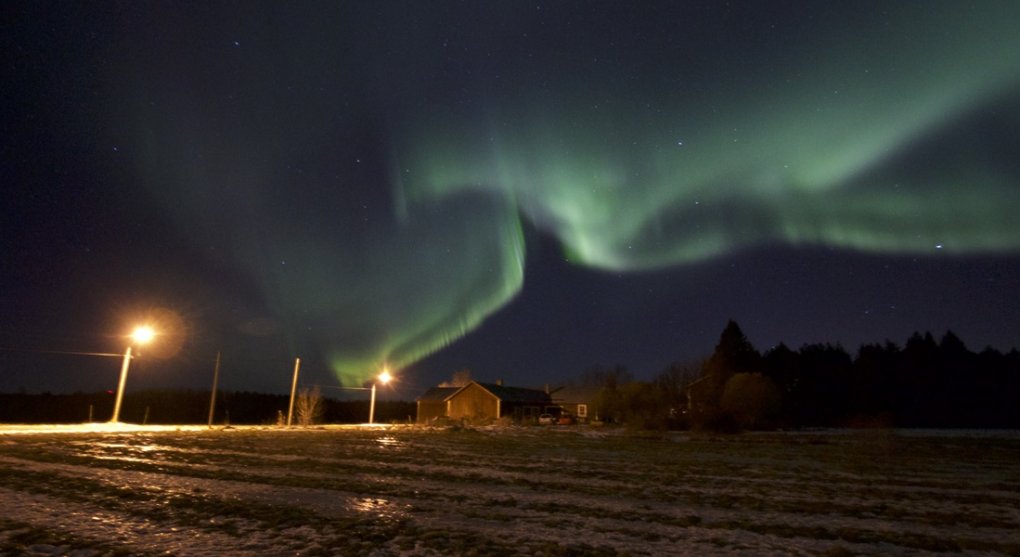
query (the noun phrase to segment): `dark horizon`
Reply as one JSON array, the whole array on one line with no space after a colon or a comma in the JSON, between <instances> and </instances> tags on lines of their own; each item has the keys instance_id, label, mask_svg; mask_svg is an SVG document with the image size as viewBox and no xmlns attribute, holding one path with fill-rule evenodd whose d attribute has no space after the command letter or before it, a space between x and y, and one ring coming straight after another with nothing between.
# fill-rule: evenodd
<instances>
[{"instance_id":1,"label":"dark horizon","mask_svg":"<svg viewBox=\"0 0 1020 557\"><path fill-rule=\"evenodd\" d=\"M718 431L831 427L870 428L1020 428L1020 351L970 350L951 330L937 339L930 333L914 333L902 347L889 342L863 345L853 354L838 344L820 343L794 349L781 345L759 352L747 339L736 322L728 322L711 357L697 364L675 364L649 380L636 379L623 365L593 367L566 384L546 384L544 390L550 403L517 425L535 425L534 417L558 404L564 413L580 404L587 405L583 423L589 423L589 415L609 424L649 430L685 429ZM70 423L87 421L103 422L113 407L113 390L88 393L56 394L0 393L0 423ZM126 395L121 421L157 424L192 424L207 421L211 390L150 387ZM281 425L288 411L289 395L218 389L212 425L248 424ZM316 386L296 391L297 409L318 407L302 425L364 422L371 406L364 396L352 399ZM379 423L423 423L413 402L422 394L396 400L391 396L377 401L375 415ZM462 372L442 386L463 387L478 379ZM494 420L480 416L467 423L484 426ZM511 381L496 383L520 388Z\"/></svg>"}]
</instances>

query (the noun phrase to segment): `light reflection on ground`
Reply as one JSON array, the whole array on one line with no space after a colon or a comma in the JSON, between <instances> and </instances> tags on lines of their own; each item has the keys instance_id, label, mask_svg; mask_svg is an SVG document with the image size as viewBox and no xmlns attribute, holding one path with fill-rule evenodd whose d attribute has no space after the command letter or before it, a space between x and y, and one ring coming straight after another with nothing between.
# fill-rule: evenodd
<instances>
[{"instance_id":1,"label":"light reflection on ground","mask_svg":"<svg viewBox=\"0 0 1020 557\"><path fill-rule=\"evenodd\" d=\"M392 449L401 450L406 448L406 443L391 436L379 437L376 441L380 446L388 449Z\"/></svg>"},{"instance_id":2,"label":"light reflection on ground","mask_svg":"<svg viewBox=\"0 0 1020 557\"><path fill-rule=\"evenodd\" d=\"M308 431L310 428L294 427L290 428L270 426L218 426L211 428L204 425L146 425L117 422L96 422L92 423L66 424L0 424L0 435L11 434L70 433L127 433L172 432L229 431L251 431L255 430L278 431ZM336 425L314 426L320 430L386 430L412 427L404 425L376 424L351 424L347 425Z\"/></svg>"},{"instance_id":3,"label":"light reflection on ground","mask_svg":"<svg viewBox=\"0 0 1020 557\"><path fill-rule=\"evenodd\" d=\"M349 506L350 510L385 524L392 524L397 523L408 518L411 510L411 505L398 503L384 498L376 497L361 497L350 500Z\"/></svg>"},{"instance_id":4,"label":"light reflection on ground","mask_svg":"<svg viewBox=\"0 0 1020 557\"><path fill-rule=\"evenodd\" d=\"M380 498L365 497L352 500L351 508L358 511L368 513L383 515L392 513L392 503L386 499Z\"/></svg>"},{"instance_id":5,"label":"light reflection on ground","mask_svg":"<svg viewBox=\"0 0 1020 557\"><path fill-rule=\"evenodd\" d=\"M0 435L7 434L71 433L127 433L150 432L179 431L195 431L208 430L207 426L189 425L142 425L125 423L97 422L93 423L67 424L6 424L0 425Z\"/></svg>"}]
</instances>

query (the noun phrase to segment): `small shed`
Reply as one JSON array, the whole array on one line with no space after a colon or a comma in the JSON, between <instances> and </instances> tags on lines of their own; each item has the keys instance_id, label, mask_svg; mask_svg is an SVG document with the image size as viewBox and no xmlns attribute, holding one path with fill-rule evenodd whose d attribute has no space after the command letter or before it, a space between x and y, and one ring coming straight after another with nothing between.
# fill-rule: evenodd
<instances>
[{"instance_id":1,"label":"small shed","mask_svg":"<svg viewBox=\"0 0 1020 557\"><path fill-rule=\"evenodd\" d=\"M449 396L457 392L462 387L432 387L417 399L417 417L416 422L420 424L434 423L438 419L448 416L448 407L447 400Z\"/></svg>"},{"instance_id":2,"label":"small shed","mask_svg":"<svg viewBox=\"0 0 1020 557\"><path fill-rule=\"evenodd\" d=\"M561 413L571 415L580 423L599 420L597 407L594 403L598 397L599 388L578 386L571 385L560 388L552 392L554 403L561 409Z\"/></svg>"},{"instance_id":3,"label":"small shed","mask_svg":"<svg viewBox=\"0 0 1020 557\"><path fill-rule=\"evenodd\" d=\"M542 413L554 406L550 395L542 390L514 387L472 381L461 387L433 387L417 399L417 423L431 423L440 418L444 417L455 420L486 420L510 417L515 421L525 421L536 418Z\"/></svg>"}]
</instances>

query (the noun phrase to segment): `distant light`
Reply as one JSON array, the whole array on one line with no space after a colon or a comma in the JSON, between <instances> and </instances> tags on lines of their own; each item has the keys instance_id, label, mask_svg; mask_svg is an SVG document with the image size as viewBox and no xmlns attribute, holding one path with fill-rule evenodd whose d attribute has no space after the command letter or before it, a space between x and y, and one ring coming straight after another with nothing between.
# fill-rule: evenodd
<instances>
[{"instance_id":1,"label":"distant light","mask_svg":"<svg viewBox=\"0 0 1020 557\"><path fill-rule=\"evenodd\" d=\"M936 244L935 247L937 249L943 249L943 244Z\"/></svg>"},{"instance_id":2,"label":"distant light","mask_svg":"<svg viewBox=\"0 0 1020 557\"><path fill-rule=\"evenodd\" d=\"M149 342L154 338L156 333L152 327L145 325L147 326L140 326L135 328L131 335L132 340L139 344L145 344Z\"/></svg>"},{"instance_id":3,"label":"distant light","mask_svg":"<svg viewBox=\"0 0 1020 557\"><path fill-rule=\"evenodd\" d=\"M384 370L380 373L378 377L378 381L383 384L386 384L391 381L393 377L388 370L384 368Z\"/></svg>"}]
</instances>

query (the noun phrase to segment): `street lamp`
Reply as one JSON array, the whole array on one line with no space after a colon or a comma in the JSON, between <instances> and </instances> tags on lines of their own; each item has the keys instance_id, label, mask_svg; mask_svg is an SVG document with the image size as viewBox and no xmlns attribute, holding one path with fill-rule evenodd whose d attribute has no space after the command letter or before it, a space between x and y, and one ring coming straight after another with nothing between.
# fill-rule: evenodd
<instances>
[{"instance_id":1,"label":"street lamp","mask_svg":"<svg viewBox=\"0 0 1020 557\"><path fill-rule=\"evenodd\" d=\"M389 372L387 368L384 367L382 372L378 376L376 381L372 383L371 391L369 425L374 423L375 402L376 396L376 388L378 383L386 384L391 381L393 377Z\"/></svg>"},{"instance_id":2,"label":"street lamp","mask_svg":"<svg viewBox=\"0 0 1020 557\"><path fill-rule=\"evenodd\" d=\"M116 396L113 415L110 421L114 423L118 422L122 399L130 362L132 358L132 343L129 344L124 355L120 376L118 390ZM141 345L147 344L154 338L156 333L152 327L148 326L140 326L135 328L129 338L136 344Z\"/></svg>"}]
</instances>

